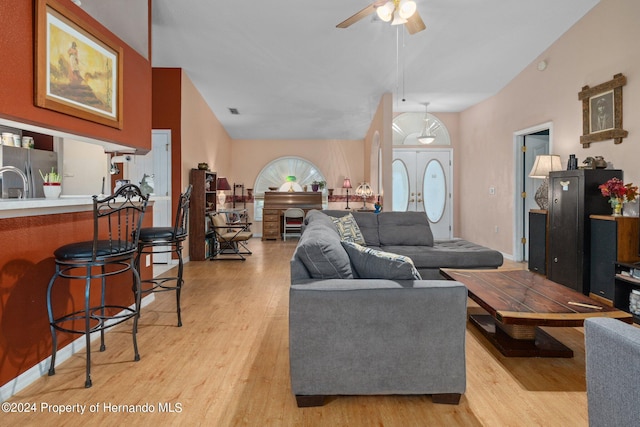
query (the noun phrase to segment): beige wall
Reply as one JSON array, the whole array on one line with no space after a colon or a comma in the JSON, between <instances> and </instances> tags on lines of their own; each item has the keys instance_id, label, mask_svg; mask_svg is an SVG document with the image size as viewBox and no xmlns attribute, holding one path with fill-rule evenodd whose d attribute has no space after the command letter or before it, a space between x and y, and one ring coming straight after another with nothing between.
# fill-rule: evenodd
<instances>
[{"instance_id":1,"label":"beige wall","mask_svg":"<svg viewBox=\"0 0 640 427\"><path fill-rule=\"evenodd\" d=\"M217 172L219 176L228 176L231 172L231 138L215 116L184 70L182 76L182 107L181 111L182 177L182 189L189 184L189 171L193 168L197 167L198 163L207 162L211 170Z\"/></svg>"},{"instance_id":2,"label":"beige wall","mask_svg":"<svg viewBox=\"0 0 640 427\"><path fill-rule=\"evenodd\" d=\"M381 199L384 207L384 199L391 200L392 194L392 183L391 179L392 175L392 123L393 117L392 108L393 96L389 93L384 93L381 99L365 138L365 148L363 161L365 165L365 179L370 182L371 174L371 154L374 138L379 138L379 144L382 150L382 188L380 189Z\"/></svg>"},{"instance_id":3,"label":"beige wall","mask_svg":"<svg viewBox=\"0 0 640 427\"><path fill-rule=\"evenodd\" d=\"M617 168L624 170L625 180L640 183L640 147L637 137L640 127L640 56L637 44L640 39L640 3L636 0L603 0L596 7L526 68L497 95L465 111L460 114L460 142L457 148L455 171L458 191L457 204L460 212L459 235L469 240L490 246L507 254L513 254L514 205L515 197L514 132L549 121L553 123L552 153L560 155L565 165L569 155L575 153L580 161L589 156L602 155ZM621 145L614 145L612 141L596 142L586 150L578 143L582 131L582 105L577 96L584 85L594 86L612 79L615 73L622 73L629 79L623 90L624 128L630 132ZM549 63L547 69L541 72L536 69L536 64L543 59ZM496 196L490 196L488 190L490 186L496 187ZM495 226L499 226L499 232L495 234Z\"/></svg>"},{"instance_id":4,"label":"beige wall","mask_svg":"<svg viewBox=\"0 0 640 427\"><path fill-rule=\"evenodd\" d=\"M231 183L244 183L245 188L253 188L257 177L264 167L277 158L289 156L300 157L314 164L325 177L327 184L327 188L335 188L334 195L340 195L345 194L341 187L345 177L350 177L353 186L364 179L364 140L234 140L232 144L232 171L229 176ZM344 207L344 203L331 203L330 209L340 209ZM253 203L246 206L251 216L253 215ZM261 232L259 223L253 232L260 234Z\"/></svg>"}]
</instances>

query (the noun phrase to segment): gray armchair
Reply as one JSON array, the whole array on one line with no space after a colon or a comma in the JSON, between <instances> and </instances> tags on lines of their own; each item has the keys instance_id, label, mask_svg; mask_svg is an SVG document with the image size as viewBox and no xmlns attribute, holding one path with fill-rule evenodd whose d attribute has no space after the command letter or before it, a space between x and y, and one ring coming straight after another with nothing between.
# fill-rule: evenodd
<instances>
[{"instance_id":1,"label":"gray armchair","mask_svg":"<svg viewBox=\"0 0 640 427\"><path fill-rule=\"evenodd\" d=\"M639 425L640 418L640 329L617 320L608 318L590 318L585 321L585 336L586 370L589 423L591 427L612 426L624 426Z\"/></svg>"}]
</instances>

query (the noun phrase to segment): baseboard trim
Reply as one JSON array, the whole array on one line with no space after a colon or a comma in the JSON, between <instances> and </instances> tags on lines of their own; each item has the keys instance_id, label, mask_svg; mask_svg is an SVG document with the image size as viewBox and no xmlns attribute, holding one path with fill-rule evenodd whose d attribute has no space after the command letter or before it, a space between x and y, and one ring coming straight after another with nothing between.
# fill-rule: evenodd
<instances>
[{"instance_id":1,"label":"baseboard trim","mask_svg":"<svg viewBox=\"0 0 640 427\"><path fill-rule=\"evenodd\" d=\"M4 402L43 376L48 375L48 371L50 363L51 356L48 357L4 385L0 389L0 402ZM80 335L78 338L66 346L58 350L56 357L57 361L56 366L71 358L74 354L86 347L86 341L84 336ZM146 307L155 300L155 295L152 293L143 298L141 302L141 308ZM99 339L100 333L96 332L91 335L91 341ZM110 329L105 332L110 332Z\"/></svg>"}]
</instances>

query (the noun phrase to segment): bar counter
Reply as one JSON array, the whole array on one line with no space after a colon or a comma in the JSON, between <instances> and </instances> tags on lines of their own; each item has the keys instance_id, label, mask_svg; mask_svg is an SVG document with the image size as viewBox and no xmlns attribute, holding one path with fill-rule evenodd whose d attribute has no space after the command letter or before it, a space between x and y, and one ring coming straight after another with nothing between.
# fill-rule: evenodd
<instances>
[{"instance_id":1,"label":"bar counter","mask_svg":"<svg viewBox=\"0 0 640 427\"><path fill-rule=\"evenodd\" d=\"M80 195L66 196L62 195L57 199L36 198L34 199L0 199L0 219L65 213L89 211L93 209L93 202L92 195ZM149 206L152 206L155 200L167 199L163 197L156 197L152 196L149 201Z\"/></svg>"},{"instance_id":2,"label":"bar counter","mask_svg":"<svg viewBox=\"0 0 640 427\"><path fill-rule=\"evenodd\" d=\"M0 290L0 377L0 395L16 386L19 376L41 375L45 371L37 365L45 362L51 353L51 336L48 323L46 301L47 285L55 270L54 250L63 245L93 238L93 203L92 196L62 196L58 199L0 199ZM66 291L56 296L56 305L74 307L84 305L84 285L70 281ZM132 303L133 299L129 292L112 295L120 304L126 306ZM143 227L153 226L152 202L150 200L143 222ZM59 349L63 348L76 338L64 333L59 340ZM143 279L152 278L152 269L143 264L140 272Z\"/></svg>"}]
</instances>

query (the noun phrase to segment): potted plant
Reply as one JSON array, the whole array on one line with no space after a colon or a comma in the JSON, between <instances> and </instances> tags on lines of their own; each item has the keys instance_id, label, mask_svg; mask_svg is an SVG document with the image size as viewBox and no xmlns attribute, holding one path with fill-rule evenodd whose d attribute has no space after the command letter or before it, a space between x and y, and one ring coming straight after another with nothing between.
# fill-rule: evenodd
<instances>
[{"instance_id":1,"label":"potted plant","mask_svg":"<svg viewBox=\"0 0 640 427\"><path fill-rule=\"evenodd\" d=\"M314 180L312 183L312 191L317 192L318 190L322 190L326 186L326 182L324 181L320 181Z\"/></svg>"},{"instance_id":2,"label":"potted plant","mask_svg":"<svg viewBox=\"0 0 640 427\"><path fill-rule=\"evenodd\" d=\"M50 172L43 174L41 170L38 170L43 180L43 187L45 198L58 198L61 192L61 176L55 172L53 166Z\"/></svg>"},{"instance_id":3,"label":"potted plant","mask_svg":"<svg viewBox=\"0 0 640 427\"><path fill-rule=\"evenodd\" d=\"M624 203L632 201L638 196L638 187L630 183L624 184L622 180L614 177L598 187L601 191L601 194L605 197L609 197L609 203L611 204L613 211L612 216L621 216L622 207Z\"/></svg>"}]
</instances>

